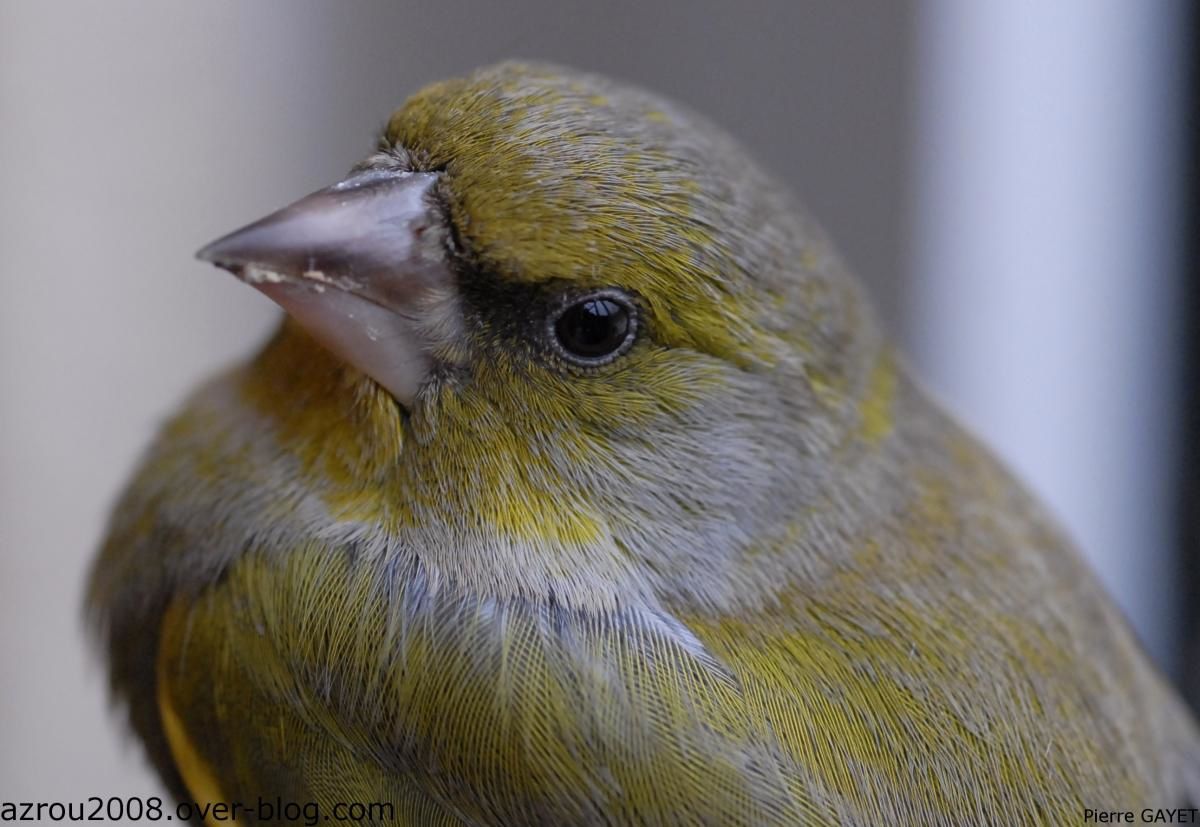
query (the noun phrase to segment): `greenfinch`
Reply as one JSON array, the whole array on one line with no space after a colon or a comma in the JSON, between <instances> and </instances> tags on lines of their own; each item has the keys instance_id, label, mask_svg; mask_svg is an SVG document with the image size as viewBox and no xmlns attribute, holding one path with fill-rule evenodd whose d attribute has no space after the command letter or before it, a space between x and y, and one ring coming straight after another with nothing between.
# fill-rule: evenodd
<instances>
[{"instance_id":1,"label":"greenfinch","mask_svg":"<svg viewBox=\"0 0 1200 827\"><path fill-rule=\"evenodd\" d=\"M423 89L390 118L374 152L339 182L218 241L199 254L276 300L288 315L259 353L200 389L162 430L116 508L90 579L89 612L107 657L111 688L169 790L186 801L386 802L367 821L408 825L1065 825L1097 813L1195 802L1200 754L1196 725L1072 546L1008 472L923 393L820 228L728 136L680 105L597 76L550 66L507 63ZM240 824L267 819L243 809Z\"/></svg>"}]
</instances>

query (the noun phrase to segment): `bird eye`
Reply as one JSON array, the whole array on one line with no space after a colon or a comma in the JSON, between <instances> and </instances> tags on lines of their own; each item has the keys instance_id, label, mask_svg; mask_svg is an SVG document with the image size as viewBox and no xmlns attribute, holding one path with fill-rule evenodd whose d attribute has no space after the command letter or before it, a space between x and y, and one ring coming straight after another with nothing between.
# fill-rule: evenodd
<instances>
[{"instance_id":1,"label":"bird eye","mask_svg":"<svg viewBox=\"0 0 1200 827\"><path fill-rule=\"evenodd\" d=\"M627 298L615 291L604 291L577 298L564 305L552 321L553 337L565 357L576 363L590 365L605 364L625 352L631 345L636 334L637 324L635 310Z\"/></svg>"}]
</instances>

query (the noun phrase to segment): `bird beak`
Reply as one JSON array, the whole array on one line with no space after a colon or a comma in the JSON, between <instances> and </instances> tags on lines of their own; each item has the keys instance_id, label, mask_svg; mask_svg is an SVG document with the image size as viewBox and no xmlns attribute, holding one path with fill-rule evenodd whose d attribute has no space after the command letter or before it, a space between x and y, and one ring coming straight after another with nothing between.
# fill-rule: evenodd
<instances>
[{"instance_id":1,"label":"bird beak","mask_svg":"<svg viewBox=\"0 0 1200 827\"><path fill-rule=\"evenodd\" d=\"M410 407L431 367L429 336L421 334L446 316L445 304L453 300L455 283L446 255L447 228L430 195L439 173L366 170L305 197L204 247L196 256L229 271L278 303L327 348L383 385L404 407Z\"/></svg>"}]
</instances>

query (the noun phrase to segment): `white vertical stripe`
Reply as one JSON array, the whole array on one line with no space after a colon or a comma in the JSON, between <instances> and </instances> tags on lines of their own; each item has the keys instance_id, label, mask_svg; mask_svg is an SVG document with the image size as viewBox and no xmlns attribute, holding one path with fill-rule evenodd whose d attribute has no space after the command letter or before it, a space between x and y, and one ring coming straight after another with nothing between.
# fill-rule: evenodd
<instances>
[{"instance_id":1,"label":"white vertical stripe","mask_svg":"<svg viewBox=\"0 0 1200 827\"><path fill-rule=\"evenodd\" d=\"M1001 2L928 1L920 7L915 261L908 331L919 367L931 387L1039 492L1078 542L1154 653L1162 659L1172 648L1171 503L1174 301L1178 283L1180 145L1176 134L1182 99L1181 4L1164 0L1005 0Z\"/></svg>"}]
</instances>

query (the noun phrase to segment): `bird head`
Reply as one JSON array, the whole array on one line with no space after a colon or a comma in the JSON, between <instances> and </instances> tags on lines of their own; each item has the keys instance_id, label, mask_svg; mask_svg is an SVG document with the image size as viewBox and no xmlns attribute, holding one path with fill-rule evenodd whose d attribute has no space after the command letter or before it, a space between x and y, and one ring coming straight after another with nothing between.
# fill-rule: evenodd
<instances>
[{"instance_id":1,"label":"bird head","mask_svg":"<svg viewBox=\"0 0 1200 827\"><path fill-rule=\"evenodd\" d=\"M750 556L795 539L797 518L825 497L831 455L869 430L880 347L875 325L858 289L815 224L721 130L677 104L596 76L555 67L504 64L421 90L390 118L376 151L344 179L203 248L200 257L233 272L283 306L291 320L244 374L242 394L268 421L283 453L297 460L296 483L314 491L339 521L382 527L384 537L426 552L426 562L485 592L554 594L568 602L608 605L641 592L672 590L721 602L722 580Z\"/></svg>"}]
</instances>

